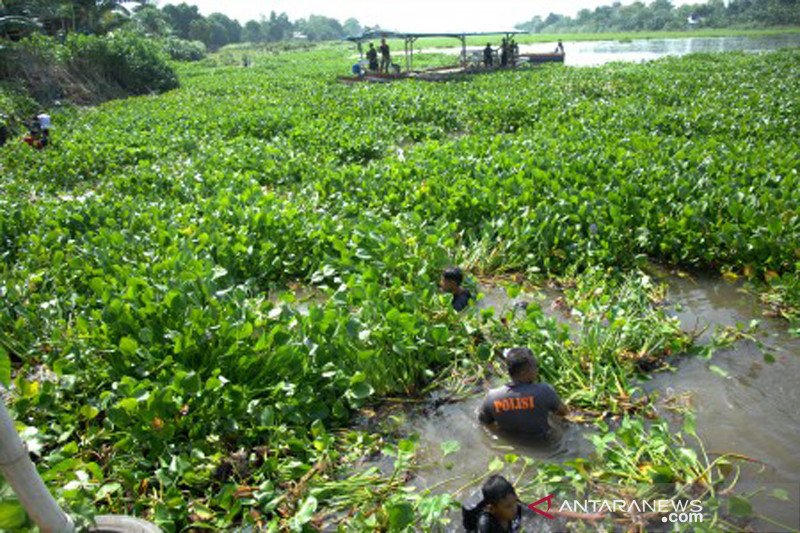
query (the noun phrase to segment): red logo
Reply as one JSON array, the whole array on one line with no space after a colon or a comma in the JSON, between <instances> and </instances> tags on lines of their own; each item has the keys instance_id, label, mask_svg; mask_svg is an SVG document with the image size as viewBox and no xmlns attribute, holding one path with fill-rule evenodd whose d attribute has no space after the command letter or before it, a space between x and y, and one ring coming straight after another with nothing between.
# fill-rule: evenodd
<instances>
[{"instance_id":1,"label":"red logo","mask_svg":"<svg viewBox=\"0 0 800 533\"><path fill-rule=\"evenodd\" d=\"M552 500L555 495L551 494L535 502L528 505L528 509L543 516L548 519L554 519L554 516L547 512L551 509ZM547 503L547 510L545 511L539 509L536 507L546 501Z\"/></svg>"}]
</instances>

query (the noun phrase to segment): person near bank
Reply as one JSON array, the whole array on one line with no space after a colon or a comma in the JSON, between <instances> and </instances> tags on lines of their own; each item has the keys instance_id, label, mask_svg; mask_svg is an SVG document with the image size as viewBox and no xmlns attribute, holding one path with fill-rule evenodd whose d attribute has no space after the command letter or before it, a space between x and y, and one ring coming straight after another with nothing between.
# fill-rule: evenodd
<instances>
[{"instance_id":1,"label":"person near bank","mask_svg":"<svg viewBox=\"0 0 800 533\"><path fill-rule=\"evenodd\" d=\"M549 420L550 412L562 417L568 414L568 409L551 385L538 382L538 364L531 350L526 347L517 347L506 351L506 363L511 382L507 384L489 391L480 408L478 416L480 422L508 434L533 440L542 441L547 439L551 431Z\"/></svg>"},{"instance_id":2,"label":"person near bank","mask_svg":"<svg viewBox=\"0 0 800 533\"><path fill-rule=\"evenodd\" d=\"M390 65L391 65L390 50L385 38L381 40L380 50L381 58L380 68L380 72L388 73Z\"/></svg>"},{"instance_id":3,"label":"person near bank","mask_svg":"<svg viewBox=\"0 0 800 533\"><path fill-rule=\"evenodd\" d=\"M461 311L466 308L472 296L470 292L462 286L464 277L461 269L457 267L449 267L443 272L440 284L441 289L445 292L452 294L452 306L457 311Z\"/></svg>"},{"instance_id":4,"label":"person near bank","mask_svg":"<svg viewBox=\"0 0 800 533\"><path fill-rule=\"evenodd\" d=\"M487 533L515 533L521 531L521 522L522 508L513 485L501 475L491 475L481 488L482 500L475 506L471 508L463 508L462 513L464 527L468 532Z\"/></svg>"}]
</instances>

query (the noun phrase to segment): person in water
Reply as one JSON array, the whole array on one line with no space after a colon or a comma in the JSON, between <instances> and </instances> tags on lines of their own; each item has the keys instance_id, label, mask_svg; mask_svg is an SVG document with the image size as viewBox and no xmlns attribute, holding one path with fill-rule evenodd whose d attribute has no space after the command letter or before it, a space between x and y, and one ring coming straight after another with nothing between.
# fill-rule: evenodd
<instances>
[{"instance_id":1,"label":"person in water","mask_svg":"<svg viewBox=\"0 0 800 533\"><path fill-rule=\"evenodd\" d=\"M519 436L535 440L546 440L552 430L548 419L551 412L559 416L565 416L569 411L551 385L544 383L538 383L538 364L531 350L525 346L508 350L505 361L512 382L489 391L479 410L479 422L510 435Z\"/></svg>"},{"instance_id":2,"label":"person in water","mask_svg":"<svg viewBox=\"0 0 800 533\"><path fill-rule=\"evenodd\" d=\"M452 303L453 308L457 311L461 311L468 305L469 301L472 297L471 293L460 285L463 283L463 273L461 269L457 267L450 267L443 272L440 284L441 289L445 292L453 294Z\"/></svg>"},{"instance_id":3,"label":"person in water","mask_svg":"<svg viewBox=\"0 0 800 533\"><path fill-rule=\"evenodd\" d=\"M462 510L464 526L467 531L482 533L515 533L521 531L521 521L522 509L518 497L512 484L500 475L491 475L483 485L481 490L483 499L474 507L469 509L465 508Z\"/></svg>"}]
</instances>

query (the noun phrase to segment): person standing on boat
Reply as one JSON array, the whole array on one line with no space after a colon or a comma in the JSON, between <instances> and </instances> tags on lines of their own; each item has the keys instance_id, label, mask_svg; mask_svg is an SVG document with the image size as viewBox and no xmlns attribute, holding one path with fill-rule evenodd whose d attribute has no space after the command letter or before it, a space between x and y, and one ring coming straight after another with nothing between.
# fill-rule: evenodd
<instances>
[{"instance_id":1,"label":"person standing on boat","mask_svg":"<svg viewBox=\"0 0 800 533\"><path fill-rule=\"evenodd\" d=\"M562 42L563 41L559 39L554 53L563 55L565 54L564 47Z\"/></svg>"},{"instance_id":2,"label":"person standing on boat","mask_svg":"<svg viewBox=\"0 0 800 533\"><path fill-rule=\"evenodd\" d=\"M378 71L379 67L378 60L378 54L375 48L373 43L369 43L369 49L366 54L366 57L369 62L369 71Z\"/></svg>"},{"instance_id":3,"label":"person standing on boat","mask_svg":"<svg viewBox=\"0 0 800 533\"><path fill-rule=\"evenodd\" d=\"M501 44L501 48L500 67L506 67L508 63L508 54L509 50L507 38L503 38Z\"/></svg>"},{"instance_id":4,"label":"person standing on boat","mask_svg":"<svg viewBox=\"0 0 800 533\"><path fill-rule=\"evenodd\" d=\"M381 56L380 71L388 74L390 65L391 65L390 49L384 37L381 41L380 52Z\"/></svg>"},{"instance_id":5,"label":"person standing on boat","mask_svg":"<svg viewBox=\"0 0 800 533\"><path fill-rule=\"evenodd\" d=\"M484 63L487 68L491 68L493 65L493 55L494 51L491 46L491 43L487 43L486 47L483 52L484 56Z\"/></svg>"},{"instance_id":6,"label":"person standing on boat","mask_svg":"<svg viewBox=\"0 0 800 533\"><path fill-rule=\"evenodd\" d=\"M480 422L508 434L543 441L550 435L551 429L548 418L551 412L559 416L566 416L569 411L551 385L544 383L538 383L538 362L528 347L516 347L506 353L506 364L511 380L509 384L490 390L480 408L478 415Z\"/></svg>"}]
</instances>

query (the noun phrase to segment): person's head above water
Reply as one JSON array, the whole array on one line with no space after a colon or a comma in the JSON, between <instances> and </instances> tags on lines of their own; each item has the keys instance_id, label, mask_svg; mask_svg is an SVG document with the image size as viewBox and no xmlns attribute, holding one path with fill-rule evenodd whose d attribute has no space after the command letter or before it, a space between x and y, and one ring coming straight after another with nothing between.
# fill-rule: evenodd
<instances>
[{"instance_id":1,"label":"person's head above water","mask_svg":"<svg viewBox=\"0 0 800 533\"><path fill-rule=\"evenodd\" d=\"M502 522L507 522L513 520L517 514L518 498L513 485L503 477L499 475L491 475L483 485L481 490L486 511L493 515L496 519Z\"/></svg>"},{"instance_id":2,"label":"person's head above water","mask_svg":"<svg viewBox=\"0 0 800 533\"><path fill-rule=\"evenodd\" d=\"M463 271L458 267L450 267L445 269L443 273L440 285L442 290L449 293L456 294L460 291L463 280Z\"/></svg>"},{"instance_id":3,"label":"person's head above water","mask_svg":"<svg viewBox=\"0 0 800 533\"><path fill-rule=\"evenodd\" d=\"M505 355L507 368L510 377L516 383L531 383L535 382L538 376L538 362L530 349L526 347L517 347L508 350Z\"/></svg>"}]
</instances>

